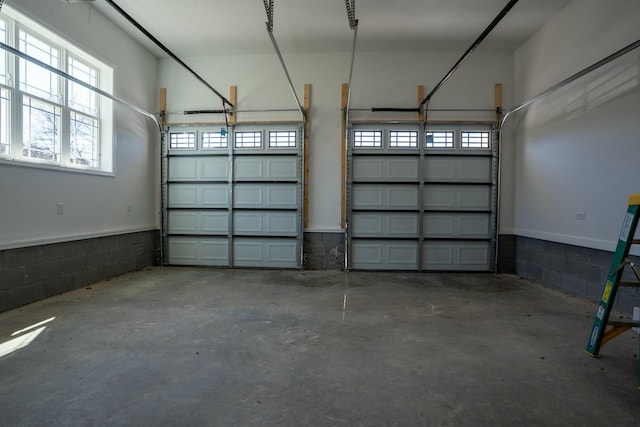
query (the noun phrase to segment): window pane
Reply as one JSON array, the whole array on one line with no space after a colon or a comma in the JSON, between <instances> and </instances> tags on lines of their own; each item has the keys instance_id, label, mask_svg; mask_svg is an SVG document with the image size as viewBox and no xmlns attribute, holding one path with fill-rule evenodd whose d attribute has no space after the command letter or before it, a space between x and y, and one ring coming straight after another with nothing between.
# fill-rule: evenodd
<instances>
[{"instance_id":1,"label":"window pane","mask_svg":"<svg viewBox=\"0 0 640 427\"><path fill-rule=\"evenodd\" d=\"M98 166L98 160L99 148L98 139L99 131L98 120L72 111L71 116L71 125L70 134L71 138L70 145L70 163L76 165L90 167L94 168Z\"/></svg>"},{"instance_id":2,"label":"window pane","mask_svg":"<svg viewBox=\"0 0 640 427\"><path fill-rule=\"evenodd\" d=\"M57 76L41 67L23 59L20 59L20 90L24 91L30 94L58 103L60 102L60 92ZM58 68L58 60L60 53L58 49L28 33L21 31L19 33L19 50L53 67Z\"/></svg>"},{"instance_id":3,"label":"window pane","mask_svg":"<svg viewBox=\"0 0 640 427\"><path fill-rule=\"evenodd\" d=\"M6 51L2 50L0 52L0 84L8 84L8 74L7 55ZM7 44L7 22L0 19L0 42Z\"/></svg>"},{"instance_id":4,"label":"window pane","mask_svg":"<svg viewBox=\"0 0 640 427\"><path fill-rule=\"evenodd\" d=\"M359 148L375 148L382 147L382 131L353 131L354 141L354 147Z\"/></svg>"},{"instance_id":5,"label":"window pane","mask_svg":"<svg viewBox=\"0 0 640 427\"><path fill-rule=\"evenodd\" d=\"M476 149L486 149L490 148L490 132L484 131L463 131L461 134L461 148Z\"/></svg>"},{"instance_id":6,"label":"window pane","mask_svg":"<svg viewBox=\"0 0 640 427\"><path fill-rule=\"evenodd\" d=\"M295 148L297 144L296 131L269 131L269 147L280 148Z\"/></svg>"},{"instance_id":7,"label":"window pane","mask_svg":"<svg viewBox=\"0 0 640 427\"><path fill-rule=\"evenodd\" d=\"M439 148L443 149L450 148L454 148L454 131L435 131L431 132L426 132L426 148Z\"/></svg>"},{"instance_id":8,"label":"window pane","mask_svg":"<svg viewBox=\"0 0 640 427\"><path fill-rule=\"evenodd\" d=\"M396 131L392 130L390 133L390 139L389 143L390 147L397 148L418 148L418 131Z\"/></svg>"},{"instance_id":9,"label":"window pane","mask_svg":"<svg viewBox=\"0 0 640 427\"><path fill-rule=\"evenodd\" d=\"M23 155L30 158L56 161L60 161L60 118L61 112L60 108L54 105L37 100L28 96L24 96L23 101Z\"/></svg>"},{"instance_id":10,"label":"window pane","mask_svg":"<svg viewBox=\"0 0 640 427\"><path fill-rule=\"evenodd\" d=\"M173 131L170 135L170 149L196 149L196 136L195 132L182 132L178 133Z\"/></svg>"},{"instance_id":11,"label":"window pane","mask_svg":"<svg viewBox=\"0 0 640 427\"><path fill-rule=\"evenodd\" d=\"M223 148L227 148L228 144L227 137L227 132L218 131L218 132L201 132L202 142L202 148L204 149Z\"/></svg>"},{"instance_id":12,"label":"window pane","mask_svg":"<svg viewBox=\"0 0 640 427\"><path fill-rule=\"evenodd\" d=\"M9 100L10 92L4 89L0 89L0 154L10 154L10 104Z\"/></svg>"},{"instance_id":13,"label":"window pane","mask_svg":"<svg viewBox=\"0 0 640 427\"><path fill-rule=\"evenodd\" d=\"M254 132L235 132L235 142L234 144L235 148L260 148L262 145L262 132L258 131Z\"/></svg>"},{"instance_id":14,"label":"window pane","mask_svg":"<svg viewBox=\"0 0 640 427\"><path fill-rule=\"evenodd\" d=\"M85 113L96 116L98 114L97 101L97 93L76 83L69 82L69 99L68 103L70 107ZM68 62L68 73L74 77L84 82L93 86L97 86L97 70L70 56Z\"/></svg>"}]
</instances>

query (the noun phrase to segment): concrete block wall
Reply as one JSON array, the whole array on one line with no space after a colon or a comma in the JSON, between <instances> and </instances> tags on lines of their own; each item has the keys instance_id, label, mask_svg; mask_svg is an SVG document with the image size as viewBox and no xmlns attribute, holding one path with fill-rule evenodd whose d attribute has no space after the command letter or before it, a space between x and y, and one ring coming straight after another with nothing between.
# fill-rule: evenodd
<instances>
[{"instance_id":1,"label":"concrete block wall","mask_svg":"<svg viewBox=\"0 0 640 427\"><path fill-rule=\"evenodd\" d=\"M311 270L340 270L344 269L344 234L341 232L308 232L304 234L304 268Z\"/></svg>"},{"instance_id":2,"label":"concrete block wall","mask_svg":"<svg viewBox=\"0 0 640 427\"><path fill-rule=\"evenodd\" d=\"M593 302L599 302L602 294L605 281L610 267L613 254L612 252L547 241L519 236L515 240L514 250L515 260L515 273L523 277L575 295L583 297ZM618 288L614 309L624 314L632 315L633 306L640 306L640 288ZM631 270L627 267L623 276L623 280L630 281L637 281ZM639 257L630 257L633 262L640 266Z\"/></svg>"},{"instance_id":3,"label":"concrete block wall","mask_svg":"<svg viewBox=\"0 0 640 427\"><path fill-rule=\"evenodd\" d=\"M516 246L516 235L498 235L498 252L497 269L498 273L509 274L515 274L516 268L515 260Z\"/></svg>"},{"instance_id":4,"label":"concrete block wall","mask_svg":"<svg viewBox=\"0 0 640 427\"><path fill-rule=\"evenodd\" d=\"M156 262L157 232L151 231L132 233L60 243L35 246L0 251L0 312L5 311L100 281L109 279L128 272L140 270Z\"/></svg>"}]
</instances>

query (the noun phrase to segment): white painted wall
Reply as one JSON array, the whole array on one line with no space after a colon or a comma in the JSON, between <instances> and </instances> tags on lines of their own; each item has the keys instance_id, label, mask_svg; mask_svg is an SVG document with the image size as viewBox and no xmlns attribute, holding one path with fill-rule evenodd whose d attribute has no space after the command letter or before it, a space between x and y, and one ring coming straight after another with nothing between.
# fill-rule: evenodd
<instances>
[{"instance_id":1,"label":"white painted wall","mask_svg":"<svg viewBox=\"0 0 640 427\"><path fill-rule=\"evenodd\" d=\"M516 129L514 176L514 220L512 224L504 223L501 232L607 250L614 250L629 195L640 191L640 48L630 54L536 103L512 119L507 128ZM575 0L515 52L515 104L519 103L640 38L640 2L633 0L606 2L599 0ZM584 220L576 218L579 213L584 213Z\"/></svg>"},{"instance_id":2,"label":"white painted wall","mask_svg":"<svg viewBox=\"0 0 640 427\"><path fill-rule=\"evenodd\" d=\"M345 46L345 52L297 54L282 53L301 101L305 82L312 84L310 160L310 231L340 231L340 164L341 84L347 82L351 57L350 46ZM391 107L417 107L417 85L425 84L427 94L459 58L463 51L387 52L357 52L352 83L352 108ZM196 57L185 60L216 88L226 94L230 85L238 85L238 109L297 108L279 62L275 54ZM513 86L513 53L485 51L480 47L432 99L431 108L494 109L494 84L500 82L504 84L504 103L511 105ZM178 113L185 110L221 108L221 103L213 94L170 60L160 60L159 85L167 88L169 122L202 121L223 121L221 116L185 116ZM239 114L239 121L263 119L275 120L300 118L300 113L285 113ZM460 114L433 114L433 118L459 118L493 120L493 112ZM375 115L353 112L352 118L370 117L402 119L414 119L416 114Z\"/></svg>"},{"instance_id":3,"label":"white painted wall","mask_svg":"<svg viewBox=\"0 0 640 427\"><path fill-rule=\"evenodd\" d=\"M50 242L74 240L80 238L159 228L158 211L158 132L149 119L121 106L115 106L115 136L116 140L114 176L102 176L11 165L0 163L0 249ZM15 0L4 2L114 67L115 73L115 96L150 111L157 111L157 59L87 4L34 0ZM64 215L57 214L57 203L64 203ZM130 203L131 213L127 208Z\"/></svg>"}]
</instances>

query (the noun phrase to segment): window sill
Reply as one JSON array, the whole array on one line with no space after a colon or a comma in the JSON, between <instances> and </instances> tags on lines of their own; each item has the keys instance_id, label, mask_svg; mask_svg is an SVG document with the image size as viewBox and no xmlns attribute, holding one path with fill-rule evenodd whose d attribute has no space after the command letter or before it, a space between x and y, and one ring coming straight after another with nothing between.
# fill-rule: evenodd
<instances>
[{"instance_id":1,"label":"window sill","mask_svg":"<svg viewBox=\"0 0 640 427\"><path fill-rule=\"evenodd\" d=\"M31 168L61 172L75 173L87 175L94 175L108 177L115 177L115 173L111 172L93 169L64 166L58 164L45 162L37 162L25 161L9 158L0 157L0 165L19 167Z\"/></svg>"}]
</instances>

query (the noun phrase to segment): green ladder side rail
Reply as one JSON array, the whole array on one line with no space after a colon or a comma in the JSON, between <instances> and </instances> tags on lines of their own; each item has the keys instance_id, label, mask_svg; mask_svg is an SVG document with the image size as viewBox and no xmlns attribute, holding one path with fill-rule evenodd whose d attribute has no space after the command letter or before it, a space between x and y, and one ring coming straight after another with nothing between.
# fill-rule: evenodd
<instances>
[{"instance_id":1,"label":"green ladder side rail","mask_svg":"<svg viewBox=\"0 0 640 427\"><path fill-rule=\"evenodd\" d=\"M608 321L611 312L617 291L619 286L640 286L640 275L632 262L627 257L632 244L640 244L640 240L633 240L640 216L640 192L629 196L628 208L625 216L617 245L605 283L601 298L596 314L587 345L586 352L593 357L597 356L601 346L610 340L633 327L640 326L640 321ZM638 282L620 282L625 266L630 266L638 279Z\"/></svg>"}]
</instances>

